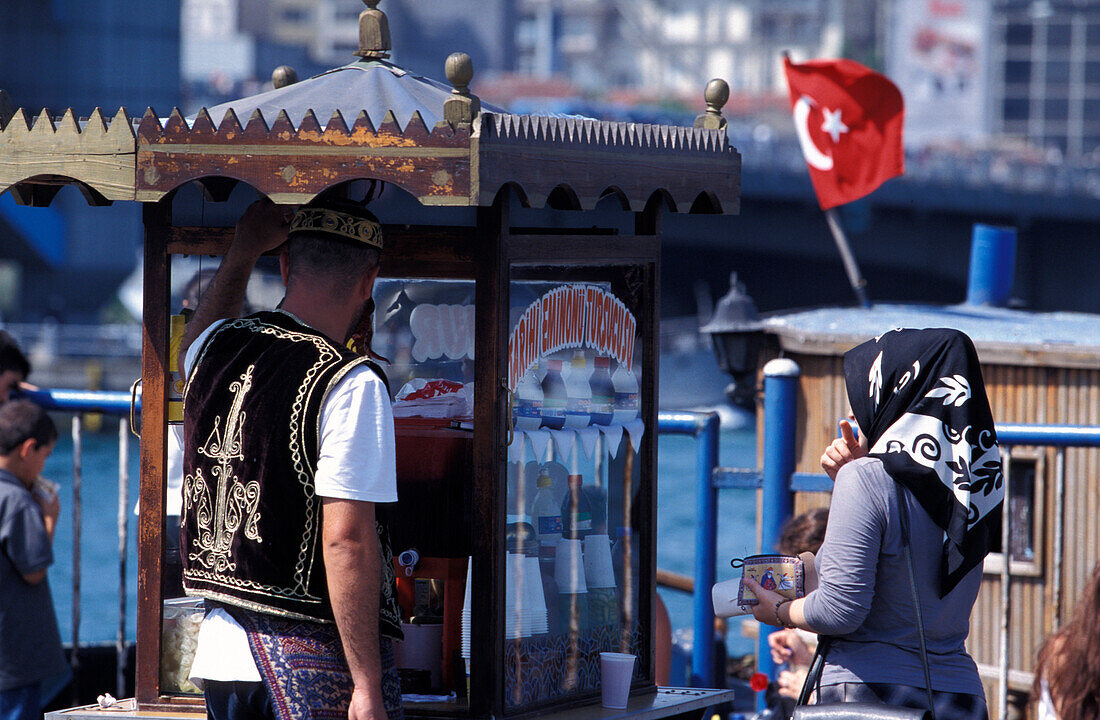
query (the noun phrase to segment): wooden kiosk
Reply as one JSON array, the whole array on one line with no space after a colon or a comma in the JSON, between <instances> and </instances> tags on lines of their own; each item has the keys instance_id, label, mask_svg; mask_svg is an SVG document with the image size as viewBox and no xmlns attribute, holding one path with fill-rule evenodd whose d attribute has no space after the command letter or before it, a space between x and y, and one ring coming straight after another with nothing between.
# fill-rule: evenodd
<instances>
[{"instance_id":1,"label":"wooden kiosk","mask_svg":"<svg viewBox=\"0 0 1100 720\"><path fill-rule=\"evenodd\" d=\"M468 90L473 68L465 55L451 55L445 68L452 87L413 75L386 61L390 46L387 19L370 0L360 18L360 60L311 79L184 117L177 109L165 120L150 108L139 122L127 114L28 118L21 110L0 115L0 187L25 205L47 205L63 185L76 185L92 205L131 200L144 204L145 245L136 698L125 706L128 713L200 713L201 696L176 693L162 684L162 634L167 422L170 397L170 282L173 257L222 255L232 236L232 223L206 223L220 204L258 193L284 205L302 205L324 190L386 189L371 207L386 226L376 349L391 356L391 392L416 387L416 381L437 378L464 384L468 411L438 423L398 417L399 519L395 550L435 548L408 570L414 576L445 578L445 630L461 652L443 660L442 698L406 705L408 715L481 718L543 714L656 717L689 712L729 699L729 693L695 690L655 692L654 639L658 289L662 212L737 213L741 157L728 143L720 110L729 93L722 80L707 85L707 109L690 128L513 115L484 106ZM580 477L591 523L570 542L539 532L530 508L543 488L568 502L567 475ZM599 651L637 654L629 710L599 710ZM576 378L592 375L590 405L577 406ZM572 386L555 376L563 365L573 370ZM425 471L422 459L442 458L441 469ZM87 708L56 715L101 715Z\"/></svg>"}]
</instances>

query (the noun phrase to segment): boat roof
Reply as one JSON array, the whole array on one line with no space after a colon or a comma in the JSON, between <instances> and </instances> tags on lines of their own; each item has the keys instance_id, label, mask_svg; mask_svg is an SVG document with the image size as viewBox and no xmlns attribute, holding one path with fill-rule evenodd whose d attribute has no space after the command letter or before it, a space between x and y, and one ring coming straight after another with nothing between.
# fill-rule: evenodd
<instances>
[{"instance_id":1,"label":"boat roof","mask_svg":"<svg viewBox=\"0 0 1100 720\"><path fill-rule=\"evenodd\" d=\"M837 356L863 341L895 328L904 327L921 328L944 327L960 330L972 338L983 363L1096 369L1100 366L1100 314L1069 312L1034 312L1016 309L963 304L946 306L883 303L870 308L850 307L832 307L790 311L768 315L763 321L765 332L776 335L783 350L807 354Z\"/></svg>"}]
</instances>

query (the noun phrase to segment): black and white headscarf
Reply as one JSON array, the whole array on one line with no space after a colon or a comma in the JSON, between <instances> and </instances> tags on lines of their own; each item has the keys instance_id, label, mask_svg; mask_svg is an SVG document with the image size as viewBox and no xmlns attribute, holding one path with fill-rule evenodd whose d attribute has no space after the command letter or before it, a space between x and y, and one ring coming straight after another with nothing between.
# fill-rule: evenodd
<instances>
[{"instance_id":1,"label":"black and white headscarf","mask_svg":"<svg viewBox=\"0 0 1100 720\"><path fill-rule=\"evenodd\" d=\"M949 593L966 574L981 562L991 547L992 532L999 519L1005 490L1000 453L976 350L966 334L952 329L897 329L855 347L844 355L844 372L849 401L860 429L869 439L870 455L881 459L888 474L911 492L945 534L941 567L941 597Z\"/></svg>"}]
</instances>

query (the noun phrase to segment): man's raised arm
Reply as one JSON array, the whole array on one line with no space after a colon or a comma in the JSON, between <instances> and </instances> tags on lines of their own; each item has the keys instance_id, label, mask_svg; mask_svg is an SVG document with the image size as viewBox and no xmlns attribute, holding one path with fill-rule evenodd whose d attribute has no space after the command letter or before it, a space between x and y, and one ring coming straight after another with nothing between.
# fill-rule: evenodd
<instances>
[{"instance_id":1,"label":"man's raised arm","mask_svg":"<svg viewBox=\"0 0 1100 720\"><path fill-rule=\"evenodd\" d=\"M234 238L221 264L202 297L193 317L187 324L185 334L180 346L178 367L183 368L187 350L194 341L205 329L218 320L238 316L242 307L249 278L256 261L264 254L278 247L286 241L288 225L283 210L264 197L248 206L236 226Z\"/></svg>"}]
</instances>

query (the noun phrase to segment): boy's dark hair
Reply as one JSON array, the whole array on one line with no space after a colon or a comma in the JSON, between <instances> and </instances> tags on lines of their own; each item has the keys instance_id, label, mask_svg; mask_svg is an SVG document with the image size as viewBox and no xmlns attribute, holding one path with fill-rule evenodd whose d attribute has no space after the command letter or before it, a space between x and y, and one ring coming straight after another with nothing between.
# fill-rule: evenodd
<instances>
[{"instance_id":1,"label":"boy's dark hair","mask_svg":"<svg viewBox=\"0 0 1100 720\"><path fill-rule=\"evenodd\" d=\"M15 371L21 374L25 380L30 374L30 364L13 337L5 331L0 330L0 373L8 371Z\"/></svg>"},{"instance_id":2,"label":"boy's dark hair","mask_svg":"<svg viewBox=\"0 0 1100 720\"><path fill-rule=\"evenodd\" d=\"M823 543L828 517L828 508L817 508L805 512L788 520L781 529L779 540L776 547L779 553L786 555L797 555L803 552L817 553Z\"/></svg>"},{"instance_id":3,"label":"boy's dark hair","mask_svg":"<svg viewBox=\"0 0 1100 720\"><path fill-rule=\"evenodd\" d=\"M0 455L7 455L24 443L27 439L33 439L38 446L54 442L58 437L57 429L49 415L40 407L29 400L19 399L3 404L0 408Z\"/></svg>"}]
</instances>

